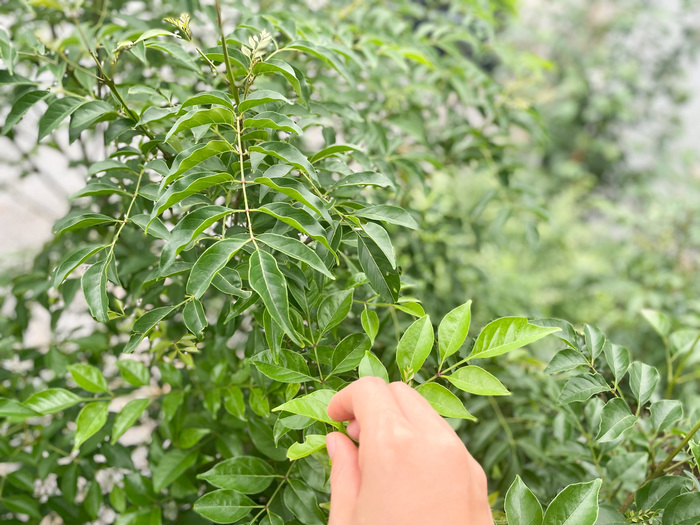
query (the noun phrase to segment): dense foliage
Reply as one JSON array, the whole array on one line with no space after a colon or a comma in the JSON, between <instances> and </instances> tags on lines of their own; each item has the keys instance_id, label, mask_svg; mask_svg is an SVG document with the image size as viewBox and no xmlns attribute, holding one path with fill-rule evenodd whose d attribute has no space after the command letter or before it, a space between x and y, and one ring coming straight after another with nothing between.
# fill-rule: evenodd
<instances>
[{"instance_id":1,"label":"dense foliage","mask_svg":"<svg viewBox=\"0 0 700 525\"><path fill-rule=\"evenodd\" d=\"M471 284L479 264L459 265L463 253L475 259L513 215L523 219L527 239L535 242L539 221L546 219L545 193L525 176L522 135L544 141L538 114L511 87L520 72L497 65L514 63L522 55L499 45L498 31L514 12L509 2L478 0L435 5L430 2L330 2L318 9L290 2L228 3L222 7L194 2L72 2L38 0L5 4L12 22L0 33L3 133L17 143L28 140L21 130L34 113L40 116L31 141L35 148L80 143L87 180L30 271L13 279L1 301L0 386L0 518L9 523L59 516L66 523L326 523L329 467L323 435L342 426L324 412L332 394L357 377L371 375L412 384L463 437L489 477L495 521L514 524L695 523L700 512L697 364L699 330L652 310L644 311L664 357L657 368L587 324L578 333L566 320L496 317L524 307L507 286L472 297L489 305L483 322L472 323ZM38 310L49 312L53 337L48 348L27 346L22 340ZM522 349L550 335L533 353ZM542 64L523 54L538 72Z\"/></svg>"}]
</instances>

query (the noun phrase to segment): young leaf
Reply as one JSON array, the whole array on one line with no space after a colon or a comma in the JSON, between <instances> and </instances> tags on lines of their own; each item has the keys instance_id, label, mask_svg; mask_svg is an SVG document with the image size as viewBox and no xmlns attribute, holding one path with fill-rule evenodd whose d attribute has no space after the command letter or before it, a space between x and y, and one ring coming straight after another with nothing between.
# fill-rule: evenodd
<instances>
[{"instance_id":1,"label":"young leaf","mask_svg":"<svg viewBox=\"0 0 700 525\"><path fill-rule=\"evenodd\" d=\"M51 388L34 394L22 403L30 409L42 415L53 414L71 407L85 400L71 392L61 388Z\"/></svg>"},{"instance_id":2,"label":"young leaf","mask_svg":"<svg viewBox=\"0 0 700 525\"><path fill-rule=\"evenodd\" d=\"M329 417L326 411L329 403L336 392L326 389L314 391L307 395L295 398L273 409L273 412L283 411L311 418L337 427L341 424Z\"/></svg>"},{"instance_id":3,"label":"young leaf","mask_svg":"<svg viewBox=\"0 0 700 525\"><path fill-rule=\"evenodd\" d=\"M198 475L197 478L207 481L218 488L234 490L243 494L257 494L267 489L277 476L271 465L261 458L249 456L240 456L220 462L208 471Z\"/></svg>"},{"instance_id":4,"label":"young leaf","mask_svg":"<svg viewBox=\"0 0 700 525\"><path fill-rule=\"evenodd\" d=\"M302 209L296 208L288 203L282 202L273 202L275 203L266 204L259 208L260 211L272 216L307 235L322 244L335 255L325 236L325 231L312 215Z\"/></svg>"},{"instance_id":5,"label":"young leaf","mask_svg":"<svg viewBox=\"0 0 700 525\"><path fill-rule=\"evenodd\" d=\"M598 495L602 482L601 478L588 482L569 485L556 496L547 509L544 516L543 525L566 525L575 523L577 525L594 525L598 515Z\"/></svg>"},{"instance_id":6,"label":"young leaf","mask_svg":"<svg viewBox=\"0 0 700 525\"><path fill-rule=\"evenodd\" d=\"M133 399L124 406L116 417L112 428L111 443L113 446L117 441L128 429L132 427L141 416L144 410L148 407L150 400L148 399Z\"/></svg>"},{"instance_id":7,"label":"young leaf","mask_svg":"<svg viewBox=\"0 0 700 525\"><path fill-rule=\"evenodd\" d=\"M195 502L193 507L196 512L207 519L216 523L233 523L238 521L246 516L255 508L260 508L260 505L256 505L250 498L234 490L221 489L211 492L204 495Z\"/></svg>"},{"instance_id":8,"label":"young leaf","mask_svg":"<svg viewBox=\"0 0 700 525\"><path fill-rule=\"evenodd\" d=\"M505 497L505 512L509 525L542 525L543 517L543 513L541 505L536 497L517 474L515 479L508 490Z\"/></svg>"},{"instance_id":9,"label":"young leaf","mask_svg":"<svg viewBox=\"0 0 700 525\"><path fill-rule=\"evenodd\" d=\"M288 256L306 263L313 269L334 280L335 278L325 265L317 254L305 244L297 239L290 237L267 232L257 236L256 240L262 242L272 248Z\"/></svg>"},{"instance_id":10,"label":"young leaf","mask_svg":"<svg viewBox=\"0 0 700 525\"><path fill-rule=\"evenodd\" d=\"M655 390L661 375L656 368L640 362L636 361L631 364L629 371L629 379L630 389L640 405L644 405L649 401Z\"/></svg>"},{"instance_id":11,"label":"young leaf","mask_svg":"<svg viewBox=\"0 0 700 525\"><path fill-rule=\"evenodd\" d=\"M197 260L192 268L186 287L186 292L197 299L201 298L209 287L215 275L220 272L237 252L250 241L250 236L243 234L238 234L231 237L218 241L210 246Z\"/></svg>"},{"instance_id":12,"label":"young leaf","mask_svg":"<svg viewBox=\"0 0 700 525\"><path fill-rule=\"evenodd\" d=\"M438 328L439 365L442 365L447 358L457 352L461 347L466 339L470 327L471 315L471 299L468 302L450 311L442 320Z\"/></svg>"},{"instance_id":13,"label":"young leaf","mask_svg":"<svg viewBox=\"0 0 700 525\"><path fill-rule=\"evenodd\" d=\"M607 402L603 409L599 431L596 440L601 443L615 440L622 435L625 431L633 426L637 419L631 412L625 401L619 398L614 398Z\"/></svg>"},{"instance_id":14,"label":"young leaf","mask_svg":"<svg viewBox=\"0 0 700 525\"><path fill-rule=\"evenodd\" d=\"M145 365L141 362L131 359L122 359L117 361L117 367L119 368L121 376L129 383L134 386L144 386L149 384L150 378L150 373Z\"/></svg>"},{"instance_id":15,"label":"young leaf","mask_svg":"<svg viewBox=\"0 0 700 525\"><path fill-rule=\"evenodd\" d=\"M609 391L609 387L602 376L598 374L590 375L576 376L569 379L563 388L558 399L559 403L569 403L578 401L580 402L585 401L595 394L602 392Z\"/></svg>"},{"instance_id":16,"label":"young leaf","mask_svg":"<svg viewBox=\"0 0 700 525\"><path fill-rule=\"evenodd\" d=\"M331 363L332 369L329 375L335 375L344 373L356 369L372 345L369 340L363 333L356 333L346 337L337 345L332 354Z\"/></svg>"},{"instance_id":17,"label":"young leaf","mask_svg":"<svg viewBox=\"0 0 700 525\"><path fill-rule=\"evenodd\" d=\"M353 216L376 220L409 228L414 230L418 230L418 225L408 212L402 208L389 205L380 204L380 205L369 206L353 212Z\"/></svg>"},{"instance_id":18,"label":"young leaf","mask_svg":"<svg viewBox=\"0 0 700 525\"><path fill-rule=\"evenodd\" d=\"M202 338L202 333L208 324L202 304L199 300L193 299L186 304L183 313L183 317L185 325L190 332L198 338Z\"/></svg>"},{"instance_id":19,"label":"young leaf","mask_svg":"<svg viewBox=\"0 0 700 525\"><path fill-rule=\"evenodd\" d=\"M14 399L0 398L0 418L8 418L12 420L22 420L39 415L37 412L31 409Z\"/></svg>"},{"instance_id":20,"label":"young leaf","mask_svg":"<svg viewBox=\"0 0 700 525\"><path fill-rule=\"evenodd\" d=\"M434 334L432 325L430 321L430 317L426 315L416 321L405 331L398 344L396 354L396 358L398 366L403 378L406 382L413 377L415 373L419 371L432 349L434 341Z\"/></svg>"},{"instance_id":21,"label":"young leaf","mask_svg":"<svg viewBox=\"0 0 700 525\"><path fill-rule=\"evenodd\" d=\"M559 327L545 327L529 323L526 318L518 317L504 317L491 322L482 329L469 356L470 359L492 357L504 354L532 343L552 333L560 331Z\"/></svg>"},{"instance_id":22,"label":"young leaf","mask_svg":"<svg viewBox=\"0 0 700 525\"><path fill-rule=\"evenodd\" d=\"M457 418L476 421L476 418L469 413L464 406L461 400L446 388L436 383L424 383L416 389L430 404L441 416L452 418Z\"/></svg>"},{"instance_id":23,"label":"young leaf","mask_svg":"<svg viewBox=\"0 0 700 525\"><path fill-rule=\"evenodd\" d=\"M388 385L389 381L389 377L386 369L383 364L375 355L368 351L367 350L358 367L358 373L359 377L364 377L369 376L382 378Z\"/></svg>"},{"instance_id":24,"label":"young leaf","mask_svg":"<svg viewBox=\"0 0 700 525\"><path fill-rule=\"evenodd\" d=\"M82 388L90 392L109 392L106 379L100 370L90 365L84 364L75 364L68 367L68 369L75 382Z\"/></svg>"},{"instance_id":25,"label":"young leaf","mask_svg":"<svg viewBox=\"0 0 700 525\"><path fill-rule=\"evenodd\" d=\"M294 443L287 451L287 458L291 460L297 460L310 455L313 453L323 449L326 445L325 440L325 435L307 434L303 443Z\"/></svg>"},{"instance_id":26,"label":"young leaf","mask_svg":"<svg viewBox=\"0 0 700 525\"><path fill-rule=\"evenodd\" d=\"M376 311L368 309L366 305L361 315L361 323L363 328L365 332L368 336L371 342L371 345L373 345L379 329L379 321Z\"/></svg>"},{"instance_id":27,"label":"young leaf","mask_svg":"<svg viewBox=\"0 0 700 525\"><path fill-rule=\"evenodd\" d=\"M497 396L510 395L510 393L497 378L482 368L475 366L466 366L460 368L451 375L444 377L456 387L463 391L477 395L492 396Z\"/></svg>"},{"instance_id":28,"label":"young leaf","mask_svg":"<svg viewBox=\"0 0 700 525\"><path fill-rule=\"evenodd\" d=\"M179 449L175 449L164 453L153 472L153 490L157 493L166 488L182 475L184 472L196 462L198 451L186 451Z\"/></svg>"},{"instance_id":29,"label":"young leaf","mask_svg":"<svg viewBox=\"0 0 700 525\"><path fill-rule=\"evenodd\" d=\"M274 257L266 252L257 249L250 257L249 265L249 281L252 288L262 299L267 310L277 323L298 347L302 345L291 323L289 315L289 305L286 280L280 270Z\"/></svg>"},{"instance_id":30,"label":"young leaf","mask_svg":"<svg viewBox=\"0 0 700 525\"><path fill-rule=\"evenodd\" d=\"M73 450L76 451L88 439L101 429L106 424L108 412L109 403L103 402L93 402L85 405L81 410L76 420L76 429Z\"/></svg>"},{"instance_id":31,"label":"young leaf","mask_svg":"<svg viewBox=\"0 0 700 525\"><path fill-rule=\"evenodd\" d=\"M104 323L109 322L108 311L108 298L106 289L108 269L113 257L109 254L107 257L89 267L82 276L81 280L81 284L86 301L91 315L98 321Z\"/></svg>"}]
</instances>

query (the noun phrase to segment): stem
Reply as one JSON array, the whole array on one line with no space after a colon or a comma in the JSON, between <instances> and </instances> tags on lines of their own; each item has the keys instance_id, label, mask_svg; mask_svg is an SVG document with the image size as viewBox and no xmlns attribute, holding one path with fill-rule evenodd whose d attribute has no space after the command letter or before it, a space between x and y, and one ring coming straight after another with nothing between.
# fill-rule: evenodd
<instances>
[{"instance_id":1,"label":"stem","mask_svg":"<svg viewBox=\"0 0 700 525\"><path fill-rule=\"evenodd\" d=\"M290 466L286 473L285 472L284 478L276 488L267 503L262 509L261 511L256 514L250 522L250 525L253 525L263 513L268 512L269 514L269 506L284 485L288 480L289 475L296 464L296 462L292 461Z\"/></svg>"},{"instance_id":2,"label":"stem","mask_svg":"<svg viewBox=\"0 0 700 525\"><path fill-rule=\"evenodd\" d=\"M222 49L226 68L226 77L231 91L237 105L240 104L238 89L235 83L233 76L232 68L223 29L223 24L221 12L221 8L219 0L216 0L215 5L217 16L217 22L220 32Z\"/></svg>"},{"instance_id":3,"label":"stem","mask_svg":"<svg viewBox=\"0 0 700 525\"><path fill-rule=\"evenodd\" d=\"M691 430L687 433L685 437L681 442L653 472L647 476L645 480L640 485L640 487L649 481L663 474L667 466L672 462L675 457L687 444L700 429L700 420L698 420ZM635 492L630 493L630 494L619 510L624 514L630 507L634 499Z\"/></svg>"}]
</instances>

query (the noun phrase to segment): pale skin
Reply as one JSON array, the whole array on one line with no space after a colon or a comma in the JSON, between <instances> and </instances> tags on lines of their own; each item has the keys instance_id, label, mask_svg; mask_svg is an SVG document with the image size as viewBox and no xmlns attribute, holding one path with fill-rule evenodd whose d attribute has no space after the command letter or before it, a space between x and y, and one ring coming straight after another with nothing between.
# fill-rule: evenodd
<instances>
[{"instance_id":1,"label":"pale skin","mask_svg":"<svg viewBox=\"0 0 700 525\"><path fill-rule=\"evenodd\" d=\"M348 421L347 434L359 443L359 447L347 436L339 432L328 434L326 441L332 463L330 525L385 525L390 524L489 525L493 524L488 500L486 475L480 465L470 454L455 432L418 392L404 383L396 382L387 385L381 378L364 377L335 394L328 408L328 415L336 421Z\"/></svg>"}]
</instances>

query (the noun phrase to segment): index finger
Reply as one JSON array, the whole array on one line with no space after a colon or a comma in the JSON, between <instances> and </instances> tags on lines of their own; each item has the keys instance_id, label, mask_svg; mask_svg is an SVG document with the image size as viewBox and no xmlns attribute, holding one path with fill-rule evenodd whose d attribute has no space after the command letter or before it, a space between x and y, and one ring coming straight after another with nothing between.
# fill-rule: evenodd
<instances>
[{"instance_id":1,"label":"index finger","mask_svg":"<svg viewBox=\"0 0 700 525\"><path fill-rule=\"evenodd\" d=\"M362 430L377 426L380 422L393 419L397 417L402 417L402 412L395 398L384 381L380 378L364 377L354 382L334 395L329 404L327 412L332 419L339 421L357 420Z\"/></svg>"}]
</instances>

